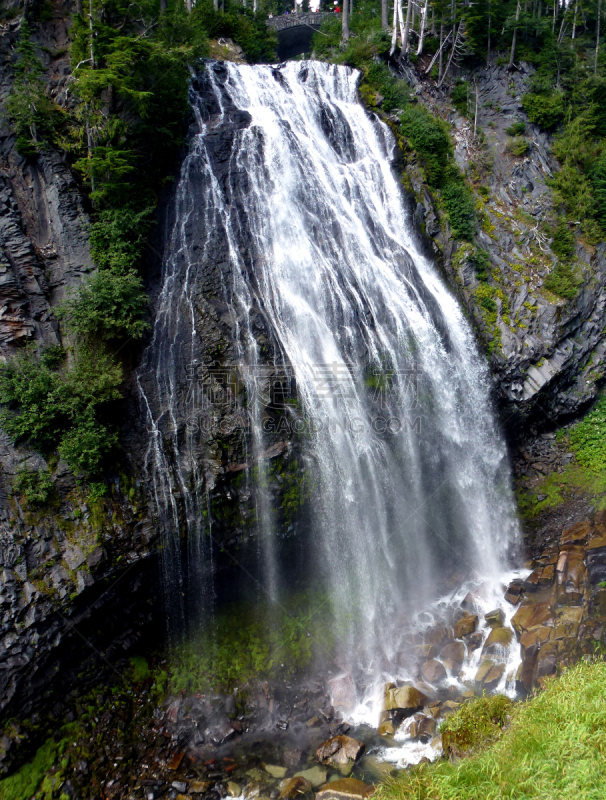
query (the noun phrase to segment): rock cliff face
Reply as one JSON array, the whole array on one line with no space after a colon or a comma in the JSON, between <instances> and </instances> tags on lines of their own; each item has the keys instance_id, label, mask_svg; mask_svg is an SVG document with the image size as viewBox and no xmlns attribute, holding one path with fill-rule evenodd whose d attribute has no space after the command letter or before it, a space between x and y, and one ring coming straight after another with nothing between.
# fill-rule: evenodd
<instances>
[{"instance_id":1,"label":"rock cliff face","mask_svg":"<svg viewBox=\"0 0 606 800\"><path fill-rule=\"evenodd\" d=\"M606 348L606 245L589 246L577 233L576 260L582 282L575 298L566 301L545 289L545 280L557 264L543 223L558 218L548 180L559 167L550 153L551 138L529 123L520 103L530 72L524 65L516 73L499 66L481 69L468 76L478 95L477 128L483 132L482 142L473 136L474 121L458 115L439 91L411 76L419 98L435 111L453 121L457 161L474 183L481 222L475 246L489 254L488 281L497 310L495 315L488 314L481 301L481 284L473 262L474 247L453 242L427 187L422 184L413 160L406 168L417 197L417 219L443 256L446 272L474 322L487 350L506 424L522 439L530 425L550 425L577 412L595 396L597 383L603 377ZM529 152L517 157L510 152L512 139L505 131L516 121L525 121Z\"/></svg>"},{"instance_id":2,"label":"rock cliff face","mask_svg":"<svg viewBox=\"0 0 606 800\"><path fill-rule=\"evenodd\" d=\"M134 477L117 475L110 499L90 503L62 461L51 466L58 493L47 507L39 511L29 511L12 487L17 470L47 468L43 458L24 447L16 447L0 432L0 713L3 718L31 716L39 707L59 704L62 694L74 687L75 675L90 668L92 675L144 634L149 615L154 611L150 581L155 581L154 530L147 516L147 502ZM5 117L0 115L0 357L5 359L29 342L65 343L52 308L93 269L87 234L88 219L79 187L62 153L48 149L31 162L19 155ZM37 34L49 81L49 94L64 103L69 80L68 25L69 8L57 5L52 19L39 26ZM0 101L5 102L13 82L12 51L16 40L20 17L0 24ZM9 764L14 748L10 734L0 742L0 764ZM15 741L23 734L14 731Z\"/></svg>"}]
</instances>

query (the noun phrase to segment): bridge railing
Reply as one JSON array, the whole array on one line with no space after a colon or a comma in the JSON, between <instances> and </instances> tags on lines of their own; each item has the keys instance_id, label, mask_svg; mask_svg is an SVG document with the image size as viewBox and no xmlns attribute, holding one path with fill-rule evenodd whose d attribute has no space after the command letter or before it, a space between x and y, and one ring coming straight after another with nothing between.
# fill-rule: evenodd
<instances>
[{"instance_id":1,"label":"bridge railing","mask_svg":"<svg viewBox=\"0 0 606 800\"><path fill-rule=\"evenodd\" d=\"M309 12L305 13L296 13L285 15L281 15L267 20L267 25L271 27L277 32L290 28L301 26L319 27L326 19L335 17L334 12Z\"/></svg>"}]
</instances>

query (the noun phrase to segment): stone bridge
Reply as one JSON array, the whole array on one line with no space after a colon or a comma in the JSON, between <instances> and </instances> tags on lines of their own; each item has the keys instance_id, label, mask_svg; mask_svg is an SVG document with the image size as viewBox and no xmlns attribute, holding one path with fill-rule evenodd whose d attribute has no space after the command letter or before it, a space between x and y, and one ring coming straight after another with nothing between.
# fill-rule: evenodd
<instances>
[{"instance_id":1,"label":"stone bridge","mask_svg":"<svg viewBox=\"0 0 606 800\"><path fill-rule=\"evenodd\" d=\"M267 25L277 32L278 38L278 56L281 61L301 54L308 53L311 48L311 40L314 33L326 19L334 18L334 12L310 12L306 13L296 13L278 16L267 20Z\"/></svg>"}]
</instances>

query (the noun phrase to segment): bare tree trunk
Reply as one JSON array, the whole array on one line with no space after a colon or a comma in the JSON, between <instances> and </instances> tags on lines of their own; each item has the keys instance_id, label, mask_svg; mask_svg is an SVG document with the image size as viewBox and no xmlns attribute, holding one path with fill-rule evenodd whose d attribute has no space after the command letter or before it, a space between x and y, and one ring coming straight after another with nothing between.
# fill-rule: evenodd
<instances>
[{"instance_id":1,"label":"bare tree trunk","mask_svg":"<svg viewBox=\"0 0 606 800\"><path fill-rule=\"evenodd\" d=\"M347 42L350 36L349 23L349 0L343 0L342 15L342 42Z\"/></svg>"},{"instance_id":2,"label":"bare tree trunk","mask_svg":"<svg viewBox=\"0 0 606 800\"><path fill-rule=\"evenodd\" d=\"M213 0L213 7L215 12L218 12L218 0ZM162 0L160 1L165 3L163 4L166 4L166 0Z\"/></svg>"},{"instance_id":3,"label":"bare tree trunk","mask_svg":"<svg viewBox=\"0 0 606 800\"><path fill-rule=\"evenodd\" d=\"M521 9L520 0L518 0L516 8L515 26L513 34L511 49L510 60L509 59L508 69L512 69L514 65L516 47L517 37L517 22L518 24Z\"/></svg>"},{"instance_id":4,"label":"bare tree trunk","mask_svg":"<svg viewBox=\"0 0 606 800\"><path fill-rule=\"evenodd\" d=\"M555 27L557 16L557 11L559 7L558 4L558 0L554 0L553 12L552 29L552 33L556 32L555 31Z\"/></svg>"},{"instance_id":5,"label":"bare tree trunk","mask_svg":"<svg viewBox=\"0 0 606 800\"><path fill-rule=\"evenodd\" d=\"M478 110L478 91L477 82L474 78L475 100L475 104L474 125L473 134L474 140L476 137L477 128Z\"/></svg>"},{"instance_id":6,"label":"bare tree trunk","mask_svg":"<svg viewBox=\"0 0 606 800\"><path fill-rule=\"evenodd\" d=\"M192 0L186 0L186 4L187 12L190 13L191 13L192 9Z\"/></svg>"},{"instance_id":7,"label":"bare tree trunk","mask_svg":"<svg viewBox=\"0 0 606 800\"><path fill-rule=\"evenodd\" d=\"M388 28L389 21L388 18L388 0L381 0L381 28L384 30Z\"/></svg>"},{"instance_id":8,"label":"bare tree trunk","mask_svg":"<svg viewBox=\"0 0 606 800\"><path fill-rule=\"evenodd\" d=\"M419 40L416 55L419 56L422 54L423 50L425 32L427 12L428 8L428 0L425 0L425 4L421 12L420 17Z\"/></svg>"},{"instance_id":9,"label":"bare tree trunk","mask_svg":"<svg viewBox=\"0 0 606 800\"><path fill-rule=\"evenodd\" d=\"M438 81L441 81L443 66L443 51L442 53L443 45L443 31L444 27L443 22L443 13L442 15L440 26L440 39L439 58Z\"/></svg>"},{"instance_id":10,"label":"bare tree trunk","mask_svg":"<svg viewBox=\"0 0 606 800\"><path fill-rule=\"evenodd\" d=\"M577 18L578 10L578 0L576 0L575 5L573 21L572 37L573 41L576 37Z\"/></svg>"},{"instance_id":11,"label":"bare tree trunk","mask_svg":"<svg viewBox=\"0 0 606 800\"><path fill-rule=\"evenodd\" d=\"M401 56L400 57L402 61L407 57L409 45L409 35L413 0L408 0L407 7L406 20L404 26L402 40Z\"/></svg>"},{"instance_id":12,"label":"bare tree trunk","mask_svg":"<svg viewBox=\"0 0 606 800\"><path fill-rule=\"evenodd\" d=\"M394 54L397 42L398 20L398 7L400 0L394 0L393 13L392 37L391 41L390 54L390 58Z\"/></svg>"},{"instance_id":13,"label":"bare tree trunk","mask_svg":"<svg viewBox=\"0 0 606 800\"><path fill-rule=\"evenodd\" d=\"M89 0L89 20L90 42L90 52L91 68L94 69L96 68L95 63L93 42L94 40L94 32L93 9L93 0Z\"/></svg>"},{"instance_id":14,"label":"bare tree trunk","mask_svg":"<svg viewBox=\"0 0 606 800\"><path fill-rule=\"evenodd\" d=\"M596 37L595 57L594 72L597 72L598 65L599 47L600 38L601 18L601 10L602 0L598 0L597 14Z\"/></svg>"}]
</instances>

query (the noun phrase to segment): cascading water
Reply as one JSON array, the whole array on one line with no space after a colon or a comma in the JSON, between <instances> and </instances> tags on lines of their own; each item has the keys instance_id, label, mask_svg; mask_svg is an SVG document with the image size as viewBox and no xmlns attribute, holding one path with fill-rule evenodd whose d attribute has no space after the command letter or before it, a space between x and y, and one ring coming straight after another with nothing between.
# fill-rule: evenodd
<instances>
[{"instance_id":1,"label":"cascading water","mask_svg":"<svg viewBox=\"0 0 606 800\"><path fill-rule=\"evenodd\" d=\"M357 99L357 71L317 62L291 62L281 66L207 65L192 85L191 96L197 128L180 174L171 242L167 246L152 342L138 376L150 427L148 465L167 533L165 550L166 578L181 595L187 566L180 561L179 531L186 527L191 548L187 569L203 571L212 543L207 497L217 472L203 461L201 433L184 422L190 415L213 412L188 381L192 365L199 366L209 345L200 334L200 297L204 296L209 265L218 265L222 282L217 314L233 329L232 362L243 376L247 401L240 406L250 428L247 480L256 485L260 580L274 601L286 590L279 543L282 532L265 485L268 460L262 456L273 443L258 377L284 369L296 385L296 401L282 421L294 428L312 464L312 515L305 546L314 573L330 600L340 666L378 676L389 673L408 622L444 590L444 575L459 586L468 579L497 583L517 534L505 449L489 405L489 375L461 310L415 242L412 223L391 165L395 144L388 127L364 110ZM269 343L260 335L259 314L265 322Z\"/></svg>"}]
</instances>

